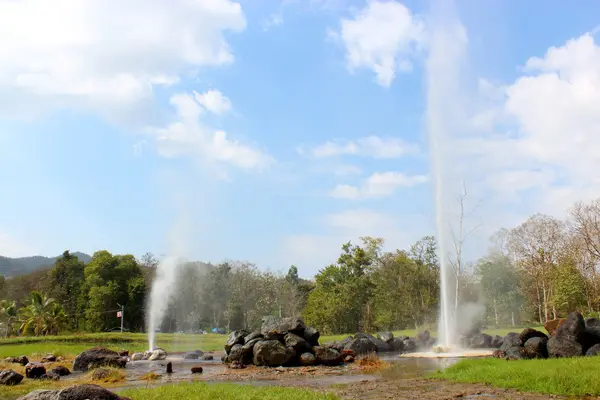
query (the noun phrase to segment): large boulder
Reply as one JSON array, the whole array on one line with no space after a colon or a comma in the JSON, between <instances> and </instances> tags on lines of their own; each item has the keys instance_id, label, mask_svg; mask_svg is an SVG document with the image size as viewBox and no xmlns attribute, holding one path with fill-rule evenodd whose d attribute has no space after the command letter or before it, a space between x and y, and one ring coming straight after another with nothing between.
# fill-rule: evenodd
<instances>
[{"instance_id":1,"label":"large boulder","mask_svg":"<svg viewBox=\"0 0 600 400\"><path fill-rule=\"evenodd\" d=\"M539 331L532 328L526 328L521 332L519 336L522 342L522 343L526 343L529 339L536 337L543 338L548 338L548 336L542 332Z\"/></svg>"},{"instance_id":2,"label":"large boulder","mask_svg":"<svg viewBox=\"0 0 600 400\"><path fill-rule=\"evenodd\" d=\"M299 336L303 336L306 327L302 319L289 317L287 318L280 318L271 316L267 316L262 318L261 333L266 339L277 340L289 333L293 333Z\"/></svg>"},{"instance_id":3,"label":"large boulder","mask_svg":"<svg viewBox=\"0 0 600 400\"><path fill-rule=\"evenodd\" d=\"M369 339L365 337L359 337L361 338L353 339L344 346L344 350L352 350L355 354L360 355L376 352L377 348L375 344Z\"/></svg>"},{"instance_id":4,"label":"large boulder","mask_svg":"<svg viewBox=\"0 0 600 400\"><path fill-rule=\"evenodd\" d=\"M242 330L238 330L236 331L232 331L228 336L227 341L226 339L225 350L228 355L230 351L233 346L237 344L243 345L245 336L249 335L248 331Z\"/></svg>"},{"instance_id":5,"label":"large boulder","mask_svg":"<svg viewBox=\"0 0 600 400\"><path fill-rule=\"evenodd\" d=\"M498 349L502 346L503 342L503 337L499 336L500 335L495 335L492 340L491 347L497 349Z\"/></svg>"},{"instance_id":6,"label":"large boulder","mask_svg":"<svg viewBox=\"0 0 600 400\"><path fill-rule=\"evenodd\" d=\"M344 339L330 343L324 345L324 346L337 349L338 351L342 352L347 344L355 340L352 336L349 336Z\"/></svg>"},{"instance_id":7,"label":"large boulder","mask_svg":"<svg viewBox=\"0 0 600 400\"><path fill-rule=\"evenodd\" d=\"M404 352L413 352L417 350L417 342L413 339L408 337L402 340Z\"/></svg>"},{"instance_id":8,"label":"large boulder","mask_svg":"<svg viewBox=\"0 0 600 400\"><path fill-rule=\"evenodd\" d=\"M228 357L228 361L229 363L238 362L243 363L242 361L243 355L244 357L243 345L239 344L234 344L236 345L232 346L229 352Z\"/></svg>"},{"instance_id":9,"label":"large boulder","mask_svg":"<svg viewBox=\"0 0 600 400\"><path fill-rule=\"evenodd\" d=\"M17 400L58 400L59 391L57 390L38 389L30 392L27 394L18 398Z\"/></svg>"},{"instance_id":10,"label":"large boulder","mask_svg":"<svg viewBox=\"0 0 600 400\"><path fill-rule=\"evenodd\" d=\"M563 323L564 323L565 319L554 319L556 320L552 320L545 322L544 327L550 336L553 336L558 327Z\"/></svg>"},{"instance_id":11,"label":"large boulder","mask_svg":"<svg viewBox=\"0 0 600 400\"><path fill-rule=\"evenodd\" d=\"M510 332L503 338L503 342L500 348L500 350L501 350L505 352L512 347L521 347L523 344L519 334L514 332Z\"/></svg>"},{"instance_id":12,"label":"large boulder","mask_svg":"<svg viewBox=\"0 0 600 400\"><path fill-rule=\"evenodd\" d=\"M129 400L128 398L122 397L106 389L96 385L88 384L82 384L63 389L64 390L35 390L20 398L17 400Z\"/></svg>"},{"instance_id":13,"label":"large boulder","mask_svg":"<svg viewBox=\"0 0 600 400\"><path fill-rule=\"evenodd\" d=\"M312 348L317 362L324 365L340 365L343 361L343 357L341 353L335 349L320 346L316 346Z\"/></svg>"},{"instance_id":14,"label":"large boulder","mask_svg":"<svg viewBox=\"0 0 600 400\"><path fill-rule=\"evenodd\" d=\"M477 333L470 338L469 343L470 347L473 348L479 349L484 348L488 348L492 347L492 343L493 339L490 335L483 333Z\"/></svg>"},{"instance_id":15,"label":"large boulder","mask_svg":"<svg viewBox=\"0 0 600 400\"><path fill-rule=\"evenodd\" d=\"M285 346L294 348L295 351L299 354L305 353L306 352L310 352L312 347L304 338L299 336L292 333L287 333L284 337Z\"/></svg>"},{"instance_id":16,"label":"large boulder","mask_svg":"<svg viewBox=\"0 0 600 400\"><path fill-rule=\"evenodd\" d=\"M404 343L403 339L399 337L394 337L390 343L391 346L393 351L403 351L404 349Z\"/></svg>"},{"instance_id":17,"label":"large boulder","mask_svg":"<svg viewBox=\"0 0 600 400\"><path fill-rule=\"evenodd\" d=\"M59 365L59 366L54 367L50 372L55 374L59 376L67 376L71 374L70 370L68 368Z\"/></svg>"},{"instance_id":18,"label":"large boulder","mask_svg":"<svg viewBox=\"0 0 600 400\"><path fill-rule=\"evenodd\" d=\"M584 331L586 327L584 318L579 312L573 312L568 314L567 318L565 320L556 330L554 336L571 341L576 342L578 341L579 337Z\"/></svg>"},{"instance_id":19,"label":"large boulder","mask_svg":"<svg viewBox=\"0 0 600 400\"><path fill-rule=\"evenodd\" d=\"M504 358L507 360L515 360L528 359L529 357L526 351L523 347L517 346L513 346L504 351Z\"/></svg>"},{"instance_id":20,"label":"large boulder","mask_svg":"<svg viewBox=\"0 0 600 400\"><path fill-rule=\"evenodd\" d=\"M20 364L23 366L24 366L29 363L29 361L27 357L23 355L21 356L16 357L14 361L13 362Z\"/></svg>"},{"instance_id":21,"label":"large boulder","mask_svg":"<svg viewBox=\"0 0 600 400\"><path fill-rule=\"evenodd\" d=\"M119 356L117 352L101 347L95 347L97 348L92 348L81 353L75 358L73 365L73 371L84 371L103 366L109 366L119 368L125 368L128 358Z\"/></svg>"},{"instance_id":22,"label":"large boulder","mask_svg":"<svg viewBox=\"0 0 600 400\"><path fill-rule=\"evenodd\" d=\"M25 367L25 376L30 379L39 379L43 377L46 373L46 369L42 363L37 363L29 362Z\"/></svg>"},{"instance_id":23,"label":"large boulder","mask_svg":"<svg viewBox=\"0 0 600 400\"><path fill-rule=\"evenodd\" d=\"M600 355L600 344L595 344L586 351L585 354L587 356L595 356Z\"/></svg>"},{"instance_id":24,"label":"large boulder","mask_svg":"<svg viewBox=\"0 0 600 400\"><path fill-rule=\"evenodd\" d=\"M307 326L304 331L303 338L312 346L318 346L319 344L320 333L315 328L308 326Z\"/></svg>"},{"instance_id":25,"label":"large boulder","mask_svg":"<svg viewBox=\"0 0 600 400\"><path fill-rule=\"evenodd\" d=\"M7 370L0 370L0 385L6 385L10 386L19 384L23 379L23 375L20 374L13 370L9 369Z\"/></svg>"},{"instance_id":26,"label":"large boulder","mask_svg":"<svg viewBox=\"0 0 600 400\"><path fill-rule=\"evenodd\" d=\"M302 366L311 366L315 364L316 362L316 356L309 352L307 352L300 355L299 361Z\"/></svg>"},{"instance_id":27,"label":"large boulder","mask_svg":"<svg viewBox=\"0 0 600 400\"><path fill-rule=\"evenodd\" d=\"M290 355L288 351L279 341L273 340L264 340L256 343L253 350L254 355L253 360L254 364L258 366L280 366L285 364L289 361Z\"/></svg>"},{"instance_id":28,"label":"large boulder","mask_svg":"<svg viewBox=\"0 0 600 400\"><path fill-rule=\"evenodd\" d=\"M394 338L394 336L392 332L382 332L377 335L379 339L387 343L390 343Z\"/></svg>"},{"instance_id":29,"label":"large boulder","mask_svg":"<svg viewBox=\"0 0 600 400\"><path fill-rule=\"evenodd\" d=\"M150 351L147 355L147 359L150 361L154 361L165 360L167 356L167 352L164 349L160 348L155 348L154 350Z\"/></svg>"},{"instance_id":30,"label":"large boulder","mask_svg":"<svg viewBox=\"0 0 600 400\"><path fill-rule=\"evenodd\" d=\"M260 331L255 331L249 334L244 337L244 343L250 342L251 340L258 339L262 339L263 337L263 336Z\"/></svg>"},{"instance_id":31,"label":"large boulder","mask_svg":"<svg viewBox=\"0 0 600 400\"><path fill-rule=\"evenodd\" d=\"M581 356L583 353L583 347L579 343L575 341L570 339L568 335L565 337L558 337L558 329L554 336L550 337L547 343L548 354L553 357L568 357Z\"/></svg>"},{"instance_id":32,"label":"large boulder","mask_svg":"<svg viewBox=\"0 0 600 400\"><path fill-rule=\"evenodd\" d=\"M524 347L526 353L529 358L548 358L548 353L547 346L548 338L544 336L545 337L535 336L530 338L525 342Z\"/></svg>"}]
</instances>

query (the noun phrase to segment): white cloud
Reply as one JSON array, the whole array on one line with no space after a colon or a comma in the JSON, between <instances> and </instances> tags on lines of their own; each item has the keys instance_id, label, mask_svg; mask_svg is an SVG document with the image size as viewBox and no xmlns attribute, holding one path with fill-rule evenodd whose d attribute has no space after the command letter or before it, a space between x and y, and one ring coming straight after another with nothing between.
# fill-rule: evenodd
<instances>
[{"instance_id":1,"label":"white cloud","mask_svg":"<svg viewBox=\"0 0 600 400\"><path fill-rule=\"evenodd\" d=\"M202 94L195 92L194 93L197 102L203 106L209 111L215 114L220 115L225 113L231 110L231 103L230 99L225 96L218 90L211 89L206 92Z\"/></svg>"},{"instance_id":2,"label":"white cloud","mask_svg":"<svg viewBox=\"0 0 600 400\"><path fill-rule=\"evenodd\" d=\"M423 24L406 6L396 1L389 1L369 0L366 6L357 13L353 19L341 19L339 32L332 33L333 37L340 40L345 47L347 64L350 71L361 68L369 69L376 74L376 82L385 87L389 87L393 81L398 71L407 72L413 68L410 60L424 41L424 29Z\"/></svg>"},{"instance_id":3,"label":"white cloud","mask_svg":"<svg viewBox=\"0 0 600 400\"><path fill-rule=\"evenodd\" d=\"M284 265L294 264L298 266L303 276L312 276L321 268L336 261L340 253L341 247L347 240L359 245L359 238L363 236L383 237L385 241L385 250L406 248L423 236L431 233L432 227L427 218L423 216L412 215L398 216L367 209L352 209L326 215L320 218L317 222L319 234L296 234L282 238L280 258ZM406 229L406 227L418 227L415 229Z\"/></svg>"},{"instance_id":4,"label":"white cloud","mask_svg":"<svg viewBox=\"0 0 600 400\"><path fill-rule=\"evenodd\" d=\"M424 175L417 175L409 176L399 172L385 172L381 173L375 173L368 177L364 183L359 187L343 184L337 185L330 193L330 197L350 199L375 198L385 197L392 195L397 188L402 187L410 187L427 182L427 177Z\"/></svg>"},{"instance_id":5,"label":"white cloud","mask_svg":"<svg viewBox=\"0 0 600 400\"><path fill-rule=\"evenodd\" d=\"M187 94L179 94L172 97L171 102L176 111L176 121L164 128L150 129L151 133L155 135L159 154L166 157L185 155L200 157L201 159L226 163L244 170L261 170L266 168L274 162L273 158L263 151L255 147L243 144L237 140L230 140L224 131L210 128L203 122L202 117L206 110L200 103L198 99L205 99L207 93L191 95Z\"/></svg>"},{"instance_id":6,"label":"white cloud","mask_svg":"<svg viewBox=\"0 0 600 400\"><path fill-rule=\"evenodd\" d=\"M231 63L234 57L224 36L225 31L239 32L245 29L246 21L240 5L230 0L191 1L185 0L130 0L125 2L114 0L58 0L49 2L42 0L0 0L0 96L2 108L7 112L18 110L29 114L41 108L83 107L111 115L123 109L151 99L153 86L164 86L178 81L182 75L202 66L216 66Z\"/></svg>"},{"instance_id":7,"label":"white cloud","mask_svg":"<svg viewBox=\"0 0 600 400\"><path fill-rule=\"evenodd\" d=\"M407 143L401 139L395 138L381 138L377 136L369 136L352 141L328 141L312 149L312 156L319 158L323 158L344 155L350 155L370 157L381 159L385 159L398 158L406 155L418 153L418 147L413 144Z\"/></svg>"}]
</instances>

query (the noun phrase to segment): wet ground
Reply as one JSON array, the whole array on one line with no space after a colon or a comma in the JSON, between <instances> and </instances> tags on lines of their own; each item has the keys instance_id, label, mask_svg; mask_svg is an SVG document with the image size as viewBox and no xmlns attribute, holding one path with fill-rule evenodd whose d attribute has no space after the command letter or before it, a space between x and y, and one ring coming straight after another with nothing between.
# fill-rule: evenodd
<instances>
[{"instance_id":1,"label":"wet ground","mask_svg":"<svg viewBox=\"0 0 600 400\"><path fill-rule=\"evenodd\" d=\"M221 363L219 354L215 354L215 361L185 360L179 355L171 355L167 360L155 362L143 361L128 364L127 369L128 380L126 386L149 386L188 381L223 382L251 385L276 385L311 388L316 390L334 392L343 399L354 400L405 399L415 400L422 399L440 400L444 399L495 400L513 399L534 400L562 397L536 394L527 394L509 390L497 389L484 385L460 384L440 380L424 379L424 375L447 367L457 362L461 358L402 358L397 354L387 354L379 357L387 364L385 368L374 371L365 371L357 364L349 364L338 367L314 367L276 368L250 367L243 369L228 369ZM149 371L161 375L155 382L142 379ZM191 374L191 366L202 366L204 372L200 374ZM173 374L165 374L166 364L170 361L173 367Z\"/></svg>"}]
</instances>

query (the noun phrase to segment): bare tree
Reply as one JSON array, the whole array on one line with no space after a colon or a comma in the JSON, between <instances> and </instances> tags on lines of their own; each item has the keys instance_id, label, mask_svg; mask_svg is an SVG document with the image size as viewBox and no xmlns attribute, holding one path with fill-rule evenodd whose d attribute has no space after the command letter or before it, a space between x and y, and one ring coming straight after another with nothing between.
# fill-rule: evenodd
<instances>
[{"instance_id":1,"label":"bare tree","mask_svg":"<svg viewBox=\"0 0 600 400\"><path fill-rule=\"evenodd\" d=\"M457 233L451 224L450 228L454 250L454 255L450 259L450 263L453 268L455 276L455 294L454 305L455 319L458 311L458 306L460 298L460 292L461 278L464 271L462 258L463 256L463 246L466 241L482 224L480 223L469 228L465 228L465 221L472 216L479 206L479 203L467 210L468 204L468 195L466 183L463 180L463 189L458 198L458 202L459 208L457 214L458 220Z\"/></svg>"}]
</instances>

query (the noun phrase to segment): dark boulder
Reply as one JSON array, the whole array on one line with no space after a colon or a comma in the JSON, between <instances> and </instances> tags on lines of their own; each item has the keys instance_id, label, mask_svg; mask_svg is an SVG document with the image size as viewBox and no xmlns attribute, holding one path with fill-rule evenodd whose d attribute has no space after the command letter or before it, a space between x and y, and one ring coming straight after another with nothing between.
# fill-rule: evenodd
<instances>
[{"instance_id":1,"label":"dark boulder","mask_svg":"<svg viewBox=\"0 0 600 400\"><path fill-rule=\"evenodd\" d=\"M244 337L248 335L248 332L244 330L236 330L238 331L233 331L229 334L224 348L226 352L228 355L230 351L233 346L238 344L243 345L244 343Z\"/></svg>"},{"instance_id":2,"label":"dark boulder","mask_svg":"<svg viewBox=\"0 0 600 400\"><path fill-rule=\"evenodd\" d=\"M57 400L60 390L55 390L39 389L30 392L27 394L18 398L18 400Z\"/></svg>"},{"instance_id":3,"label":"dark boulder","mask_svg":"<svg viewBox=\"0 0 600 400\"><path fill-rule=\"evenodd\" d=\"M15 358L14 362L20 364L24 366L29 363L29 361L27 357L23 355Z\"/></svg>"},{"instance_id":4,"label":"dark boulder","mask_svg":"<svg viewBox=\"0 0 600 400\"><path fill-rule=\"evenodd\" d=\"M289 360L290 354L286 348L278 341L274 340L263 340L255 344L253 351L254 355L253 360L255 365L260 366L280 366L287 363Z\"/></svg>"},{"instance_id":5,"label":"dark boulder","mask_svg":"<svg viewBox=\"0 0 600 400\"><path fill-rule=\"evenodd\" d=\"M166 372L167 374L171 374L173 373L173 369L172 362L168 362L166 366Z\"/></svg>"},{"instance_id":6,"label":"dark boulder","mask_svg":"<svg viewBox=\"0 0 600 400\"><path fill-rule=\"evenodd\" d=\"M20 374L13 370L9 369L7 370L0 370L0 385L5 385L10 386L19 384L23 379L23 375Z\"/></svg>"},{"instance_id":7,"label":"dark boulder","mask_svg":"<svg viewBox=\"0 0 600 400\"><path fill-rule=\"evenodd\" d=\"M92 348L81 353L75 358L73 365L73 371L86 371L95 368L105 366L120 368L125 368L127 362L127 358L119 356L117 352L101 347L95 347L97 348Z\"/></svg>"},{"instance_id":8,"label":"dark boulder","mask_svg":"<svg viewBox=\"0 0 600 400\"><path fill-rule=\"evenodd\" d=\"M392 346L389 344L377 338L373 338L371 341L375 344L377 353L378 352L387 352L392 351Z\"/></svg>"},{"instance_id":9,"label":"dark boulder","mask_svg":"<svg viewBox=\"0 0 600 400\"><path fill-rule=\"evenodd\" d=\"M231 347L231 348L228 355L228 359L230 363L233 362L242 362L242 359L244 355L243 347L244 346L240 344L236 344Z\"/></svg>"},{"instance_id":10,"label":"dark boulder","mask_svg":"<svg viewBox=\"0 0 600 400\"><path fill-rule=\"evenodd\" d=\"M126 399L110 391L97 385L87 384L83 384L81 385L73 386L60 391L56 400L81 400L85 399L94 400L122 400Z\"/></svg>"},{"instance_id":11,"label":"dark boulder","mask_svg":"<svg viewBox=\"0 0 600 400\"><path fill-rule=\"evenodd\" d=\"M393 338L390 344L391 344L393 352L394 351L403 351L404 349L404 340L403 342L402 338Z\"/></svg>"},{"instance_id":12,"label":"dark boulder","mask_svg":"<svg viewBox=\"0 0 600 400\"><path fill-rule=\"evenodd\" d=\"M355 354L362 355L364 354L376 352L377 348L375 344L369 339L365 337L360 337L362 338L353 339L347 343L343 348L347 350L351 350L355 352Z\"/></svg>"},{"instance_id":13,"label":"dark boulder","mask_svg":"<svg viewBox=\"0 0 600 400\"><path fill-rule=\"evenodd\" d=\"M600 336L600 319L596 318L589 318L585 320L585 330L596 335Z\"/></svg>"},{"instance_id":14,"label":"dark boulder","mask_svg":"<svg viewBox=\"0 0 600 400\"><path fill-rule=\"evenodd\" d=\"M548 358L548 352L547 345L548 339L544 334L544 337L536 336L530 338L525 342L524 347L526 353L529 358Z\"/></svg>"},{"instance_id":15,"label":"dark boulder","mask_svg":"<svg viewBox=\"0 0 600 400\"><path fill-rule=\"evenodd\" d=\"M510 332L503 338L503 342L500 348L500 350L501 350L505 352L509 349L513 347L518 347L523 345L523 343L521 339L519 334L514 332Z\"/></svg>"},{"instance_id":16,"label":"dark boulder","mask_svg":"<svg viewBox=\"0 0 600 400\"><path fill-rule=\"evenodd\" d=\"M244 337L244 343L246 343L252 340L257 339L262 339L263 337L263 336L260 331L255 331L251 333Z\"/></svg>"},{"instance_id":17,"label":"dark boulder","mask_svg":"<svg viewBox=\"0 0 600 400\"><path fill-rule=\"evenodd\" d=\"M56 356L52 354L46 354L41 360L42 363L53 362L57 361L56 360Z\"/></svg>"},{"instance_id":18,"label":"dark boulder","mask_svg":"<svg viewBox=\"0 0 600 400\"><path fill-rule=\"evenodd\" d=\"M304 331L303 338L312 346L318 346L319 344L320 333L315 328L308 326L307 326Z\"/></svg>"},{"instance_id":19,"label":"dark boulder","mask_svg":"<svg viewBox=\"0 0 600 400\"><path fill-rule=\"evenodd\" d=\"M339 341L338 341L330 343L323 345L326 347L334 348L341 352L342 351L343 351L347 344L355 340L352 336L349 336L344 339Z\"/></svg>"},{"instance_id":20,"label":"dark boulder","mask_svg":"<svg viewBox=\"0 0 600 400\"><path fill-rule=\"evenodd\" d=\"M243 354L252 356L253 351L254 347L256 344L257 343L263 339L257 338L255 339L253 339L247 342L243 345L242 350Z\"/></svg>"},{"instance_id":21,"label":"dark boulder","mask_svg":"<svg viewBox=\"0 0 600 400\"><path fill-rule=\"evenodd\" d=\"M387 343L390 343L394 338L394 336L392 332L382 332L377 335L379 339Z\"/></svg>"},{"instance_id":22,"label":"dark boulder","mask_svg":"<svg viewBox=\"0 0 600 400\"><path fill-rule=\"evenodd\" d=\"M195 352L187 352L183 355L183 359L190 360L194 360L199 358L199 355Z\"/></svg>"},{"instance_id":23,"label":"dark boulder","mask_svg":"<svg viewBox=\"0 0 600 400\"><path fill-rule=\"evenodd\" d=\"M581 345L575 341L569 339L571 336L567 334L562 334L567 337L559 336L559 330L557 330L554 337L553 335L547 342L547 347L549 356L556 357L568 357L581 356L583 353L583 349Z\"/></svg>"},{"instance_id":24,"label":"dark boulder","mask_svg":"<svg viewBox=\"0 0 600 400\"><path fill-rule=\"evenodd\" d=\"M43 375L38 379L45 380L49 380L56 381L60 380L60 375L57 374L50 371Z\"/></svg>"},{"instance_id":25,"label":"dark boulder","mask_svg":"<svg viewBox=\"0 0 600 400\"><path fill-rule=\"evenodd\" d=\"M42 376L46 374L46 370L43 364L39 363L35 363L29 362L25 367L25 376L30 379L38 379L42 377Z\"/></svg>"},{"instance_id":26,"label":"dark boulder","mask_svg":"<svg viewBox=\"0 0 600 400\"><path fill-rule=\"evenodd\" d=\"M585 353L586 356L595 356L600 355L600 344L596 344L589 348Z\"/></svg>"},{"instance_id":27,"label":"dark boulder","mask_svg":"<svg viewBox=\"0 0 600 400\"><path fill-rule=\"evenodd\" d=\"M490 335L483 333L479 333L472 336L469 341L469 344L471 348L479 348L477 349L486 348L491 348L493 339Z\"/></svg>"},{"instance_id":28,"label":"dark boulder","mask_svg":"<svg viewBox=\"0 0 600 400\"><path fill-rule=\"evenodd\" d=\"M122 350L118 351L118 354L123 357L128 357L129 355L129 351L127 350Z\"/></svg>"},{"instance_id":29,"label":"dark boulder","mask_svg":"<svg viewBox=\"0 0 600 400\"><path fill-rule=\"evenodd\" d=\"M307 352L300 355L299 361L302 366L311 366L315 364L316 362L316 356L309 352Z\"/></svg>"},{"instance_id":30,"label":"dark boulder","mask_svg":"<svg viewBox=\"0 0 600 400\"><path fill-rule=\"evenodd\" d=\"M203 372L203 368L200 366L193 366L191 369L191 373L194 374L201 374Z\"/></svg>"},{"instance_id":31,"label":"dark boulder","mask_svg":"<svg viewBox=\"0 0 600 400\"><path fill-rule=\"evenodd\" d=\"M402 341L403 343L403 348L405 352L414 352L417 348L417 344L415 340L411 338L407 338Z\"/></svg>"},{"instance_id":32,"label":"dark boulder","mask_svg":"<svg viewBox=\"0 0 600 400\"><path fill-rule=\"evenodd\" d=\"M342 364L343 360L343 357L341 353L335 349L319 346L312 348L317 362L324 365L329 365L329 366Z\"/></svg>"},{"instance_id":33,"label":"dark boulder","mask_svg":"<svg viewBox=\"0 0 600 400\"><path fill-rule=\"evenodd\" d=\"M568 314L568 315L564 322L557 328L554 336L559 338L576 342L580 334L586 329L585 321L580 313L576 312L573 312Z\"/></svg>"},{"instance_id":34,"label":"dark boulder","mask_svg":"<svg viewBox=\"0 0 600 400\"><path fill-rule=\"evenodd\" d=\"M492 356L494 358L504 359L506 355L506 354L503 350L497 349L493 351Z\"/></svg>"},{"instance_id":35,"label":"dark boulder","mask_svg":"<svg viewBox=\"0 0 600 400\"><path fill-rule=\"evenodd\" d=\"M281 338L288 333L293 333L300 336L303 336L306 327L302 319L296 318L280 318L271 316L267 316L262 318L261 333L266 339L277 339Z\"/></svg>"},{"instance_id":36,"label":"dark boulder","mask_svg":"<svg viewBox=\"0 0 600 400\"><path fill-rule=\"evenodd\" d=\"M425 343L428 342L431 336L429 331L425 330L425 331L418 333L416 337L417 341Z\"/></svg>"},{"instance_id":37,"label":"dark boulder","mask_svg":"<svg viewBox=\"0 0 600 400\"><path fill-rule=\"evenodd\" d=\"M515 360L528 359L529 357L527 353L523 347L519 346L514 346L504 351L505 355L504 358L507 360Z\"/></svg>"},{"instance_id":38,"label":"dark boulder","mask_svg":"<svg viewBox=\"0 0 600 400\"><path fill-rule=\"evenodd\" d=\"M294 348L295 351L299 354L305 353L310 351L312 347L304 338L299 336L292 333L287 333L284 337L285 346Z\"/></svg>"},{"instance_id":39,"label":"dark boulder","mask_svg":"<svg viewBox=\"0 0 600 400\"><path fill-rule=\"evenodd\" d=\"M529 339L536 337L543 338L548 338L548 336L542 332L539 331L531 328L526 328L519 334L520 340L521 338L522 343L526 343Z\"/></svg>"},{"instance_id":40,"label":"dark boulder","mask_svg":"<svg viewBox=\"0 0 600 400\"><path fill-rule=\"evenodd\" d=\"M63 366L57 366L50 371L50 372L54 373L60 376L66 376L71 374L71 373L69 369Z\"/></svg>"},{"instance_id":41,"label":"dark boulder","mask_svg":"<svg viewBox=\"0 0 600 400\"><path fill-rule=\"evenodd\" d=\"M214 359L215 358L211 355L204 355L203 357L202 355L202 360L204 360L209 361Z\"/></svg>"},{"instance_id":42,"label":"dark boulder","mask_svg":"<svg viewBox=\"0 0 600 400\"><path fill-rule=\"evenodd\" d=\"M493 348L499 349L502 345L503 343L503 339L501 336L497 335L496 334L493 338L491 345L492 349Z\"/></svg>"}]
</instances>

